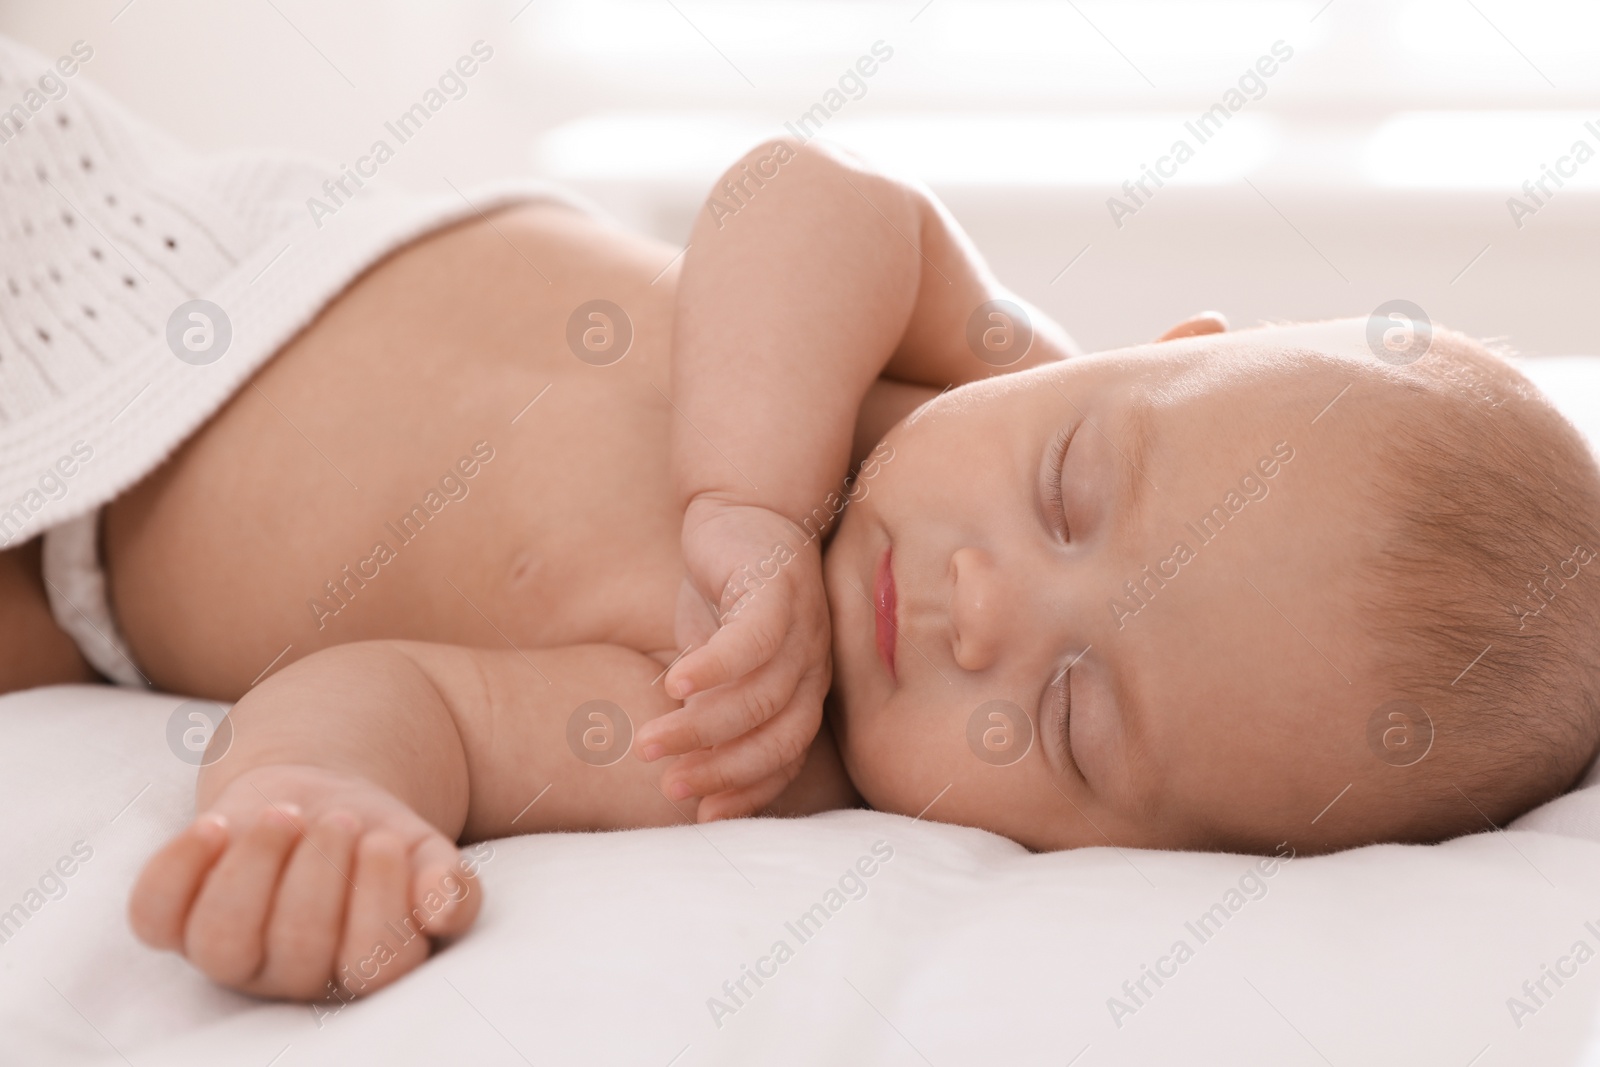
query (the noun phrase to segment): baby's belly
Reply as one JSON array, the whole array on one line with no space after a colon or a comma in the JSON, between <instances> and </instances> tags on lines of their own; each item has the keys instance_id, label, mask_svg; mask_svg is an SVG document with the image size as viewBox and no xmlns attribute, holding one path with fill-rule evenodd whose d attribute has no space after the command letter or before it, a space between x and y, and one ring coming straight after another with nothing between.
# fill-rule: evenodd
<instances>
[{"instance_id":1,"label":"baby's belly","mask_svg":"<svg viewBox=\"0 0 1600 1067\"><path fill-rule=\"evenodd\" d=\"M674 599L681 576L678 513L666 460L671 409L656 388L667 389L673 274L649 284L674 251L604 227L565 209L537 206L446 231L399 252L358 281L164 466L107 508L105 549L115 611L136 659L159 688L234 699L261 675L330 644L389 637L503 647L608 642L648 652L671 648ZM574 308L599 297L625 308L634 334L626 357L606 367L580 361L567 346L567 320Z\"/></svg>"}]
</instances>

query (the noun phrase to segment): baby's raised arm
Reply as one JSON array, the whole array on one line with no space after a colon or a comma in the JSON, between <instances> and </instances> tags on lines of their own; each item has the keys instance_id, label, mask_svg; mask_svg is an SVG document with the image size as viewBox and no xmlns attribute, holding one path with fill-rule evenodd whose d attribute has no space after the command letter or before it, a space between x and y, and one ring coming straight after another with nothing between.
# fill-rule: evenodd
<instances>
[{"instance_id":1,"label":"baby's raised arm","mask_svg":"<svg viewBox=\"0 0 1600 1067\"><path fill-rule=\"evenodd\" d=\"M828 614L821 581L819 519L844 492L856 413L879 375L940 388L1068 355L1067 337L999 286L941 204L922 187L891 178L837 151L783 139L755 149L726 173L696 220L679 285L673 343L674 465L684 509L683 548L692 586L680 600L678 640L691 648L667 675L668 691L687 700L684 708L640 731L641 755L688 754L662 780L669 793L701 796L701 820L759 810L798 770L818 725L830 678Z\"/></svg>"}]
</instances>

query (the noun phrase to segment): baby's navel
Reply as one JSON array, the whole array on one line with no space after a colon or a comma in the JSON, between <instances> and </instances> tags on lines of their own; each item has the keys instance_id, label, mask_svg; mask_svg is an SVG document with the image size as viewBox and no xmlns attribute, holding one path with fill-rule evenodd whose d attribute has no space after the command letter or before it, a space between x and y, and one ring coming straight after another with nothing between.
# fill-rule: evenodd
<instances>
[{"instance_id":1,"label":"baby's navel","mask_svg":"<svg viewBox=\"0 0 1600 1067\"><path fill-rule=\"evenodd\" d=\"M517 554L513 561L508 577L508 584L512 587L522 587L537 582L544 571L544 561L530 550L523 550Z\"/></svg>"}]
</instances>

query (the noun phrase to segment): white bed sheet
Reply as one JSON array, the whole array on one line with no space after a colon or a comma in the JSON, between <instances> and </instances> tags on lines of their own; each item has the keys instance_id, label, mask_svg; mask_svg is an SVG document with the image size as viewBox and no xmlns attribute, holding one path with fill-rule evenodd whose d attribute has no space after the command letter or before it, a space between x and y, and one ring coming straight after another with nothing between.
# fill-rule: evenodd
<instances>
[{"instance_id":1,"label":"white bed sheet","mask_svg":"<svg viewBox=\"0 0 1600 1067\"><path fill-rule=\"evenodd\" d=\"M556 1063L613 1064L1077 1064L1566 1064L1585 1056L1600 991L1600 961L1588 959L1536 1006L1522 988L1582 942L1600 951L1600 784L1553 802L1503 832L1478 834L1434 847L1381 846L1287 862L1230 900L1258 860L1243 856L1102 849L1036 856L994 835L866 811L603 835L542 835L499 841L481 852L486 905L475 931L378 996L331 1013L254 1001L213 987L175 956L149 952L130 936L123 915L127 890L145 857L192 816L192 771L166 748L166 720L180 699L95 687L59 687L0 697L0 911L21 903L29 915L0 942L0 1064L75 1064ZM1532 364L1531 370L1594 441L1600 438L1600 359ZM876 845L894 854L804 942L788 927ZM784 940L794 953L731 1014L715 1017L709 999L736 1006L723 987ZM1183 940L1193 954L1137 1002L1123 990ZM1191 925L1216 904L1238 905L1203 942ZM29 896L64 856L74 873ZM1512 996L1536 1010L1513 1014ZM1113 996L1136 1011L1112 1012Z\"/></svg>"}]
</instances>

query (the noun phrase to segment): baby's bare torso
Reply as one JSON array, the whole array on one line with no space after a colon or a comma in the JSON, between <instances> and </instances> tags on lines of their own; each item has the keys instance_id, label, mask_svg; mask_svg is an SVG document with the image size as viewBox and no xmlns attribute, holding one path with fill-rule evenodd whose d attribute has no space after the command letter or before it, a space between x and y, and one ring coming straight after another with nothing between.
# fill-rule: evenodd
<instances>
[{"instance_id":1,"label":"baby's bare torso","mask_svg":"<svg viewBox=\"0 0 1600 1067\"><path fill-rule=\"evenodd\" d=\"M373 638L404 638L491 647L610 643L671 657L675 597L684 572L679 554L680 513L669 468L669 355L676 269L660 274L676 251L565 208L527 206L435 234L383 261L349 288L166 464L106 509L105 553L115 611L137 661L158 688L234 700L260 675L330 645ZM634 336L625 357L608 367L586 364L567 346L567 319L578 306L599 297L625 308Z\"/></svg>"}]
</instances>

